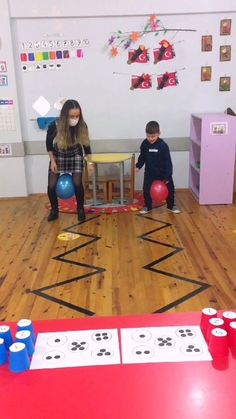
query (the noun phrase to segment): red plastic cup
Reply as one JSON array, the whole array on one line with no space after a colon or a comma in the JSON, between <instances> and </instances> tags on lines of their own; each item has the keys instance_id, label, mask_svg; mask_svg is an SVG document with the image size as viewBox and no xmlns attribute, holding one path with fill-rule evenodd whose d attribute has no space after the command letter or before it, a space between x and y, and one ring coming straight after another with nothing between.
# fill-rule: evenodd
<instances>
[{"instance_id":1,"label":"red plastic cup","mask_svg":"<svg viewBox=\"0 0 236 419\"><path fill-rule=\"evenodd\" d=\"M222 356L227 356L229 352L228 336L227 331L221 328L215 328L213 329L212 329L209 341L209 351L214 359L215 358Z\"/></svg>"},{"instance_id":2,"label":"red plastic cup","mask_svg":"<svg viewBox=\"0 0 236 419\"><path fill-rule=\"evenodd\" d=\"M236 321L233 321L229 323L228 335L229 337L229 345L231 349L235 349L236 351Z\"/></svg>"},{"instance_id":3,"label":"red plastic cup","mask_svg":"<svg viewBox=\"0 0 236 419\"><path fill-rule=\"evenodd\" d=\"M224 326L225 324L223 319L217 317L213 317L208 320L208 325L206 333L206 339L207 343L209 343L211 332L214 328L223 328L224 330Z\"/></svg>"},{"instance_id":4,"label":"red plastic cup","mask_svg":"<svg viewBox=\"0 0 236 419\"><path fill-rule=\"evenodd\" d=\"M236 321L236 312L230 311L224 311L222 315L222 317L225 323L225 327L227 331L229 330L229 326L230 322Z\"/></svg>"},{"instance_id":5,"label":"red plastic cup","mask_svg":"<svg viewBox=\"0 0 236 419\"><path fill-rule=\"evenodd\" d=\"M202 310L201 320L200 323L200 327L204 337L206 340L207 328L208 330L209 319L214 318L212 317L217 317L217 310L213 308L205 308L203 309Z\"/></svg>"}]
</instances>

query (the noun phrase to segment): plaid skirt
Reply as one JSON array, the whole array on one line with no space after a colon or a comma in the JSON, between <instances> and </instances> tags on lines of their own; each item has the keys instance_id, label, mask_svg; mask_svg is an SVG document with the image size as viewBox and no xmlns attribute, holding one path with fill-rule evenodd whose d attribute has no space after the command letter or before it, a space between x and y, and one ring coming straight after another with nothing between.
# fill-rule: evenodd
<instances>
[{"instance_id":1,"label":"plaid skirt","mask_svg":"<svg viewBox=\"0 0 236 419\"><path fill-rule=\"evenodd\" d=\"M80 149L78 146L74 146L67 150L61 150L55 149L54 154L57 165L57 172L60 173L81 173L83 170L83 157L80 153Z\"/></svg>"}]
</instances>

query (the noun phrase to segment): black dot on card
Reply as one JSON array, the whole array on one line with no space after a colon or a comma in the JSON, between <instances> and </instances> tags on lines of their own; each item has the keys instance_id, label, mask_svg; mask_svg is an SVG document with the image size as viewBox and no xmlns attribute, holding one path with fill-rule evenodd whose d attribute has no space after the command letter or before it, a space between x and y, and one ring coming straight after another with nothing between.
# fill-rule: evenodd
<instances>
[{"instance_id":1,"label":"black dot on card","mask_svg":"<svg viewBox=\"0 0 236 419\"><path fill-rule=\"evenodd\" d=\"M188 348L193 349L194 349L194 345L188 345Z\"/></svg>"},{"instance_id":2,"label":"black dot on card","mask_svg":"<svg viewBox=\"0 0 236 419\"><path fill-rule=\"evenodd\" d=\"M78 348L80 349L78 350L82 350L86 349L82 346Z\"/></svg>"},{"instance_id":3,"label":"black dot on card","mask_svg":"<svg viewBox=\"0 0 236 419\"><path fill-rule=\"evenodd\" d=\"M58 337L56 340L55 338L55 343L59 343L60 341L60 339Z\"/></svg>"},{"instance_id":4,"label":"black dot on card","mask_svg":"<svg viewBox=\"0 0 236 419\"><path fill-rule=\"evenodd\" d=\"M184 333L184 330L180 329L179 332L180 333Z\"/></svg>"},{"instance_id":5,"label":"black dot on card","mask_svg":"<svg viewBox=\"0 0 236 419\"><path fill-rule=\"evenodd\" d=\"M71 348L72 351L76 351L77 349L77 347L75 346Z\"/></svg>"},{"instance_id":6,"label":"black dot on card","mask_svg":"<svg viewBox=\"0 0 236 419\"><path fill-rule=\"evenodd\" d=\"M104 336L104 340L106 340L110 338L108 336Z\"/></svg>"},{"instance_id":7,"label":"black dot on card","mask_svg":"<svg viewBox=\"0 0 236 419\"><path fill-rule=\"evenodd\" d=\"M97 353L97 356L101 357L102 355L103 357L103 353L99 353L101 352Z\"/></svg>"},{"instance_id":8,"label":"black dot on card","mask_svg":"<svg viewBox=\"0 0 236 419\"><path fill-rule=\"evenodd\" d=\"M182 332L181 337L186 337L186 335L187 334L183 333Z\"/></svg>"},{"instance_id":9,"label":"black dot on card","mask_svg":"<svg viewBox=\"0 0 236 419\"><path fill-rule=\"evenodd\" d=\"M187 352L191 353L192 351L192 349L186 349L186 353Z\"/></svg>"},{"instance_id":10,"label":"black dot on card","mask_svg":"<svg viewBox=\"0 0 236 419\"><path fill-rule=\"evenodd\" d=\"M105 352L106 357L107 356L110 356L112 354L109 352Z\"/></svg>"},{"instance_id":11,"label":"black dot on card","mask_svg":"<svg viewBox=\"0 0 236 419\"><path fill-rule=\"evenodd\" d=\"M72 342L72 345L77 345L77 342Z\"/></svg>"},{"instance_id":12,"label":"black dot on card","mask_svg":"<svg viewBox=\"0 0 236 419\"><path fill-rule=\"evenodd\" d=\"M105 336L107 335L107 332L103 332L102 335Z\"/></svg>"},{"instance_id":13,"label":"black dot on card","mask_svg":"<svg viewBox=\"0 0 236 419\"><path fill-rule=\"evenodd\" d=\"M144 353L145 354L150 354L150 351L149 350L145 350Z\"/></svg>"},{"instance_id":14,"label":"black dot on card","mask_svg":"<svg viewBox=\"0 0 236 419\"><path fill-rule=\"evenodd\" d=\"M161 338L157 338L159 339L157 340L162 342L164 340Z\"/></svg>"},{"instance_id":15,"label":"black dot on card","mask_svg":"<svg viewBox=\"0 0 236 419\"><path fill-rule=\"evenodd\" d=\"M188 333L192 331L190 329L186 329L187 334Z\"/></svg>"},{"instance_id":16,"label":"black dot on card","mask_svg":"<svg viewBox=\"0 0 236 419\"><path fill-rule=\"evenodd\" d=\"M144 334L140 334L139 337L141 338L145 338L145 335Z\"/></svg>"},{"instance_id":17,"label":"black dot on card","mask_svg":"<svg viewBox=\"0 0 236 419\"><path fill-rule=\"evenodd\" d=\"M195 352L200 352L200 349L199 348L195 348L194 351Z\"/></svg>"},{"instance_id":18,"label":"black dot on card","mask_svg":"<svg viewBox=\"0 0 236 419\"><path fill-rule=\"evenodd\" d=\"M56 355L55 354L54 359L60 359L60 355Z\"/></svg>"},{"instance_id":19,"label":"black dot on card","mask_svg":"<svg viewBox=\"0 0 236 419\"><path fill-rule=\"evenodd\" d=\"M100 336L100 333L96 333L95 336Z\"/></svg>"},{"instance_id":20,"label":"black dot on card","mask_svg":"<svg viewBox=\"0 0 236 419\"><path fill-rule=\"evenodd\" d=\"M189 336L193 336L193 333L189 332L188 335Z\"/></svg>"},{"instance_id":21,"label":"black dot on card","mask_svg":"<svg viewBox=\"0 0 236 419\"><path fill-rule=\"evenodd\" d=\"M53 358L50 356L46 356L46 360L51 360Z\"/></svg>"},{"instance_id":22,"label":"black dot on card","mask_svg":"<svg viewBox=\"0 0 236 419\"><path fill-rule=\"evenodd\" d=\"M159 346L163 347L164 345L163 341L162 343L159 344Z\"/></svg>"},{"instance_id":23,"label":"black dot on card","mask_svg":"<svg viewBox=\"0 0 236 419\"><path fill-rule=\"evenodd\" d=\"M169 337L168 336L166 340L169 341L171 341L173 339Z\"/></svg>"},{"instance_id":24,"label":"black dot on card","mask_svg":"<svg viewBox=\"0 0 236 419\"><path fill-rule=\"evenodd\" d=\"M86 342L81 342L81 345L86 345Z\"/></svg>"},{"instance_id":25,"label":"black dot on card","mask_svg":"<svg viewBox=\"0 0 236 419\"><path fill-rule=\"evenodd\" d=\"M101 337L97 337L96 339L97 341L101 341L102 340Z\"/></svg>"},{"instance_id":26,"label":"black dot on card","mask_svg":"<svg viewBox=\"0 0 236 419\"><path fill-rule=\"evenodd\" d=\"M101 351L102 353L106 352L106 349L100 349L100 353Z\"/></svg>"},{"instance_id":27,"label":"black dot on card","mask_svg":"<svg viewBox=\"0 0 236 419\"><path fill-rule=\"evenodd\" d=\"M168 341L167 346L172 346L172 344L173 343L169 342Z\"/></svg>"},{"instance_id":28,"label":"black dot on card","mask_svg":"<svg viewBox=\"0 0 236 419\"><path fill-rule=\"evenodd\" d=\"M140 351L136 351L137 356L138 355L141 355L143 353Z\"/></svg>"}]
</instances>

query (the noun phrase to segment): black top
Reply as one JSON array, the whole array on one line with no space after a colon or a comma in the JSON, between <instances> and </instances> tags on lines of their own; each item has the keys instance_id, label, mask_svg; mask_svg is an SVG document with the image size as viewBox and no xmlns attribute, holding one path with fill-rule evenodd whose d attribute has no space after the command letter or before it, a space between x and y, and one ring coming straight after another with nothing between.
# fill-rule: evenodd
<instances>
[{"instance_id":1,"label":"black top","mask_svg":"<svg viewBox=\"0 0 236 419\"><path fill-rule=\"evenodd\" d=\"M145 163L145 174L152 176L152 177L167 180L171 178L173 169L169 148L163 139L159 138L154 144L150 144L146 138L142 143L140 147L140 154L136 163L136 167L140 169Z\"/></svg>"},{"instance_id":2,"label":"black top","mask_svg":"<svg viewBox=\"0 0 236 419\"><path fill-rule=\"evenodd\" d=\"M56 122L54 122L50 124L47 131L46 140L46 146L47 152L51 151L55 152L56 151L55 147L54 140L57 134L57 127ZM83 155L83 150L85 155L91 154L91 149L90 145L86 146L84 145L78 144L78 151L81 156Z\"/></svg>"}]
</instances>

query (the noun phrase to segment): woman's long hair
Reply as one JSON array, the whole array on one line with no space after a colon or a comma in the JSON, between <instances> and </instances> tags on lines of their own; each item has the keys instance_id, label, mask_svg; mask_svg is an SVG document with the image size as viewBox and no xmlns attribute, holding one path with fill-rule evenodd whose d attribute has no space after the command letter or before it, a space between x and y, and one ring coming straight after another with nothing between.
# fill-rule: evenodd
<instances>
[{"instance_id":1,"label":"woman's long hair","mask_svg":"<svg viewBox=\"0 0 236 419\"><path fill-rule=\"evenodd\" d=\"M88 129L86 124L83 118L82 110L79 104L76 100L70 99L65 102L62 107L59 119L57 123L57 130L56 143L59 149L67 149L77 144L85 145L89 145L89 138ZM69 127L69 111L72 109L80 109L80 115L78 124L74 127Z\"/></svg>"}]
</instances>

